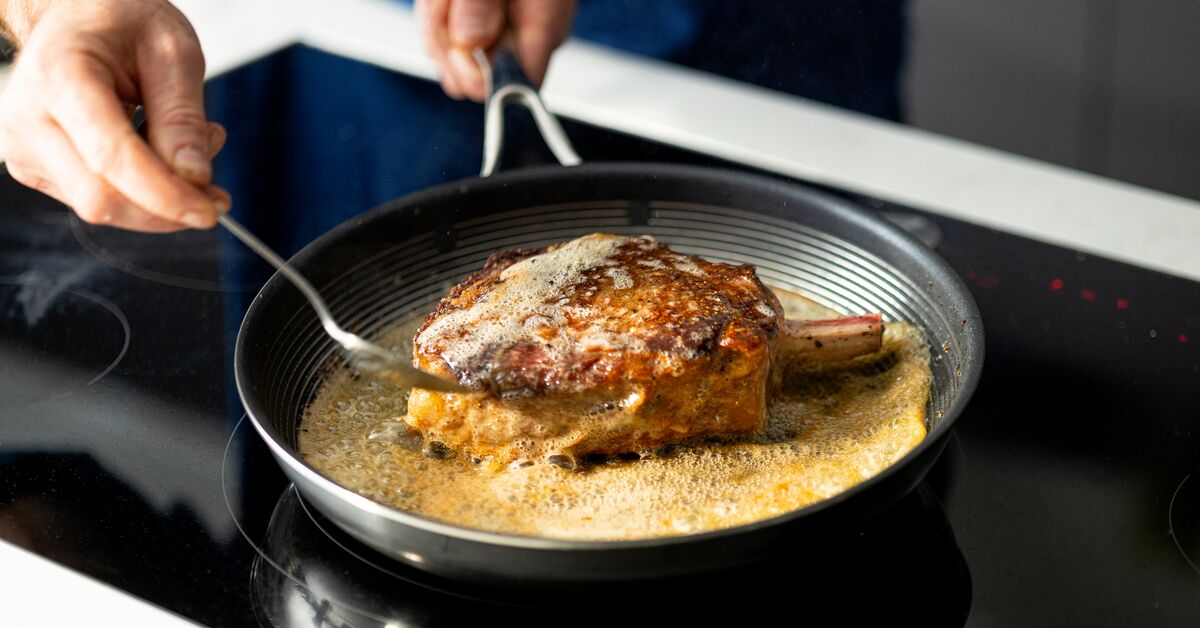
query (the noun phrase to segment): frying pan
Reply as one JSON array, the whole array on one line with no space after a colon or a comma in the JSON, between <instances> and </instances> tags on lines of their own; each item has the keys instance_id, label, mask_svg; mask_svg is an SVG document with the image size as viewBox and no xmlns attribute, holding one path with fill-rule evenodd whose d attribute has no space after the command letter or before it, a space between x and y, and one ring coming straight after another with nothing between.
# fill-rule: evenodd
<instances>
[{"instance_id":1,"label":"frying pan","mask_svg":"<svg viewBox=\"0 0 1200 628\"><path fill-rule=\"evenodd\" d=\"M481 266L492 251L510 247L537 247L595 232L653 236L678 251L728 263L753 264L765 283L800 293L844 313L881 311L887 320L912 322L924 330L931 346L932 390L927 410L929 434L916 448L880 474L832 498L780 516L732 528L682 536L626 541L573 541L500 534L430 520L382 505L344 488L311 466L297 452L300 418L340 353L300 294L278 274L270 279L252 302L239 331L234 359L238 391L254 426L304 498L344 531L388 557L445 577L489 583L589 583L670 576L738 565L818 540L832 529L856 523L896 501L918 484L940 454L981 373L984 346L982 322L968 290L946 263L921 243L869 212L804 186L737 171L654 163L598 163L573 166L540 166L491 175L499 151L504 103L514 100L528 106L560 162L578 163L560 126L544 108L510 53L498 52L487 109L484 176L445 184L387 203L337 227L303 248L291 261L324 294L336 319L367 339L404 320L427 313L454 283Z\"/></svg>"}]
</instances>

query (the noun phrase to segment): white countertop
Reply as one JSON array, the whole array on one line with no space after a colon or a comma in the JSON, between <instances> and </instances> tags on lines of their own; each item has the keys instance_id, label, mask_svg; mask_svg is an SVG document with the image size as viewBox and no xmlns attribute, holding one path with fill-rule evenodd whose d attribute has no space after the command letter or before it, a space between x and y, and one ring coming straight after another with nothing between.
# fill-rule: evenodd
<instances>
[{"instance_id":1,"label":"white countertop","mask_svg":"<svg viewBox=\"0 0 1200 628\"><path fill-rule=\"evenodd\" d=\"M1200 202L1082 173L697 72L572 40L556 56L542 94L554 112L597 125L971 222L1200 281ZM432 80L436 69L424 55L410 11L402 5L380 0L180 0L176 2L192 19L206 53L210 75L218 75L295 42ZM0 541L0 583L7 619L24 626L77 625L167 626L188 624L174 615Z\"/></svg>"},{"instance_id":2,"label":"white countertop","mask_svg":"<svg viewBox=\"0 0 1200 628\"><path fill-rule=\"evenodd\" d=\"M80 574L0 540L0 604L6 626L35 628L67 626L183 628L197 625L99 581Z\"/></svg>"},{"instance_id":3,"label":"white countertop","mask_svg":"<svg viewBox=\"0 0 1200 628\"><path fill-rule=\"evenodd\" d=\"M1200 281L1200 257L1193 249L1200 240L1200 202L1034 160L676 66L573 40L557 53L542 94L552 111L581 121L808 180L1183 277ZM176 4L192 19L205 50L210 75L218 75L296 42L423 78L434 79L435 67L424 54L410 10L402 4L381 0L176 0Z\"/></svg>"},{"instance_id":4,"label":"white countertop","mask_svg":"<svg viewBox=\"0 0 1200 628\"><path fill-rule=\"evenodd\" d=\"M1034 160L684 68L573 40L556 54L542 94L556 114L784 174L904 204L954 218L1199 281L1200 257L1194 250L1200 239L1200 202ZM416 25L407 7L383 0L209 0L178 1L194 20L209 59L210 73L219 74L287 44L300 42L337 54L432 80L435 72L416 35Z\"/></svg>"}]
</instances>

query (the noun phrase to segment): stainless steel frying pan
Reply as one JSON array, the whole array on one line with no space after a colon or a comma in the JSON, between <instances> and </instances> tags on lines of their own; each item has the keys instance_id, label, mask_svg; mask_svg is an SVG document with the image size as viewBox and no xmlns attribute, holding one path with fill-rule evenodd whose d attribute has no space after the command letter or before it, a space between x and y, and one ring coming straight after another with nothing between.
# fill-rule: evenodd
<instances>
[{"instance_id":1,"label":"stainless steel frying pan","mask_svg":"<svg viewBox=\"0 0 1200 628\"><path fill-rule=\"evenodd\" d=\"M765 283L798 292L843 312L880 311L889 319L919 324L930 341L934 380L928 408L929 435L912 452L877 476L830 499L784 515L735 528L683 536L619 542L569 541L506 535L448 525L383 506L342 487L310 466L296 451L301 416L338 351L298 292L278 274L268 281L249 308L238 337L235 358L237 386L250 418L289 478L310 503L348 533L387 556L443 576L481 581L528 582L595 582L666 576L731 566L820 539L824 532L859 521L893 502L917 485L941 452L981 373L984 330L976 307L964 284L934 252L874 214L803 186L736 171L649 163L605 163L526 169L453 182L398 199L339 226L307 246L290 261L326 296L334 316L356 333L369 338L399 322L429 311L452 284L480 266L492 251L509 247L537 247L598 231L632 235L649 234L677 250L724 262L755 265ZM503 102L515 100L537 110L541 103L511 56L500 53L488 108L488 165L498 156ZM535 116L559 158L569 162L574 154L553 117L543 110Z\"/></svg>"}]
</instances>

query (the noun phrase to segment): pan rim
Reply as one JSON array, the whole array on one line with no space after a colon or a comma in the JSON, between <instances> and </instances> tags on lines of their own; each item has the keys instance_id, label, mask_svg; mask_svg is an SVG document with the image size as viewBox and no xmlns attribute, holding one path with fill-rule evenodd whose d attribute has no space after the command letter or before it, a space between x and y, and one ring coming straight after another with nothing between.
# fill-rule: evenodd
<instances>
[{"instance_id":1,"label":"pan rim","mask_svg":"<svg viewBox=\"0 0 1200 628\"><path fill-rule=\"evenodd\" d=\"M288 262L300 266L349 231L384 214L418 206L429 200L440 199L455 191L476 193L493 188L587 175L698 178L727 184L732 189L746 185L793 195L800 189L808 202L819 204L843 217L883 233L913 254L958 300L954 305L964 313L964 355L979 355L977 360L965 360L959 379L960 389L937 423L914 448L875 475L839 493L798 509L744 524L697 533L626 540L578 540L516 535L464 527L415 515L378 503L341 485L316 469L279 435L270 422L262 419L267 415L250 390L244 366L248 328L272 292L284 288L285 281L277 273L268 278L249 305L238 332L234 354L235 382L247 416L278 462L359 511L423 531L469 542L517 549L590 552L632 550L695 544L741 535L803 519L836 506L872 489L927 453L932 448L943 443L975 391L983 368L984 332L980 313L966 285L940 256L907 233L861 207L800 182L785 180L741 170L690 165L632 161L588 163L577 166L536 166L496 174L486 178L467 177L401 196L347 220L302 247Z\"/></svg>"}]
</instances>

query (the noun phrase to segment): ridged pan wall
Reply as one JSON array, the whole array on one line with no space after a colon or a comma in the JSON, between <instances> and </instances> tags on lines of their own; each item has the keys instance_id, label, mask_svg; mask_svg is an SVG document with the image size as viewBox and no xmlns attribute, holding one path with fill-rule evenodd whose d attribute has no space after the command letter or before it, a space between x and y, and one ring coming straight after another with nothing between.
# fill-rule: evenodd
<instances>
[{"instance_id":1,"label":"ridged pan wall","mask_svg":"<svg viewBox=\"0 0 1200 628\"><path fill-rule=\"evenodd\" d=\"M887 320L913 322L926 331L934 380L928 415L930 431L924 443L884 472L832 499L758 524L687 537L613 543L549 541L469 531L432 522L374 504L334 484L296 454L296 433L301 417L329 369L341 363L340 355L296 290L274 276L254 301L241 328L236 358L238 387L252 420L303 495L352 535L397 559L443 575L476 579L519 578L534 580L643 577L713 568L746 560L805 529L844 524L911 490L933 464L974 388L983 365L983 328L973 301L964 284L935 253L882 219L840 200L791 183L736 172L653 164L592 164L571 168L536 168L441 186L397 200L330 231L291 260L321 290L342 326L371 338L399 323L426 315L449 289L499 249L539 247L596 232L652 236L676 250L717 261L754 265L766 284L797 292L843 313L882 312ZM705 548L701 554L683 550L691 544ZM662 552L684 552L662 561Z\"/></svg>"},{"instance_id":2,"label":"ridged pan wall","mask_svg":"<svg viewBox=\"0 0 1200 628\"><path fill-rule=\"evenodd\" d=\"M888 321L908 321L921 325L930 341L934 383L927 415L934 429L960 387L961 353L955 351L954 326L963 322L948 320L929 294L877 257L832 236L763 215L728 208L665 201L648 203L651 214L645 225L630 225L630 202L613 201L598 208L595 203L558 205L507 212L452 225L458 235L455 249L441 253L430 235L420 236L367 259L322 289L337 319L369 339L403 321L425 316L454 284L483 265L489 255L499 249L540 247L595 232L652 236L678 251L725 263L754 265L764 283L797 292L845 314L882 311ZM313 316L301 309L280 335L280 342L270 361L274 366L272 406L278 416L299 416L319 385L326 368L337 361L338 353Z\"/></svg>"}]
</instances>

